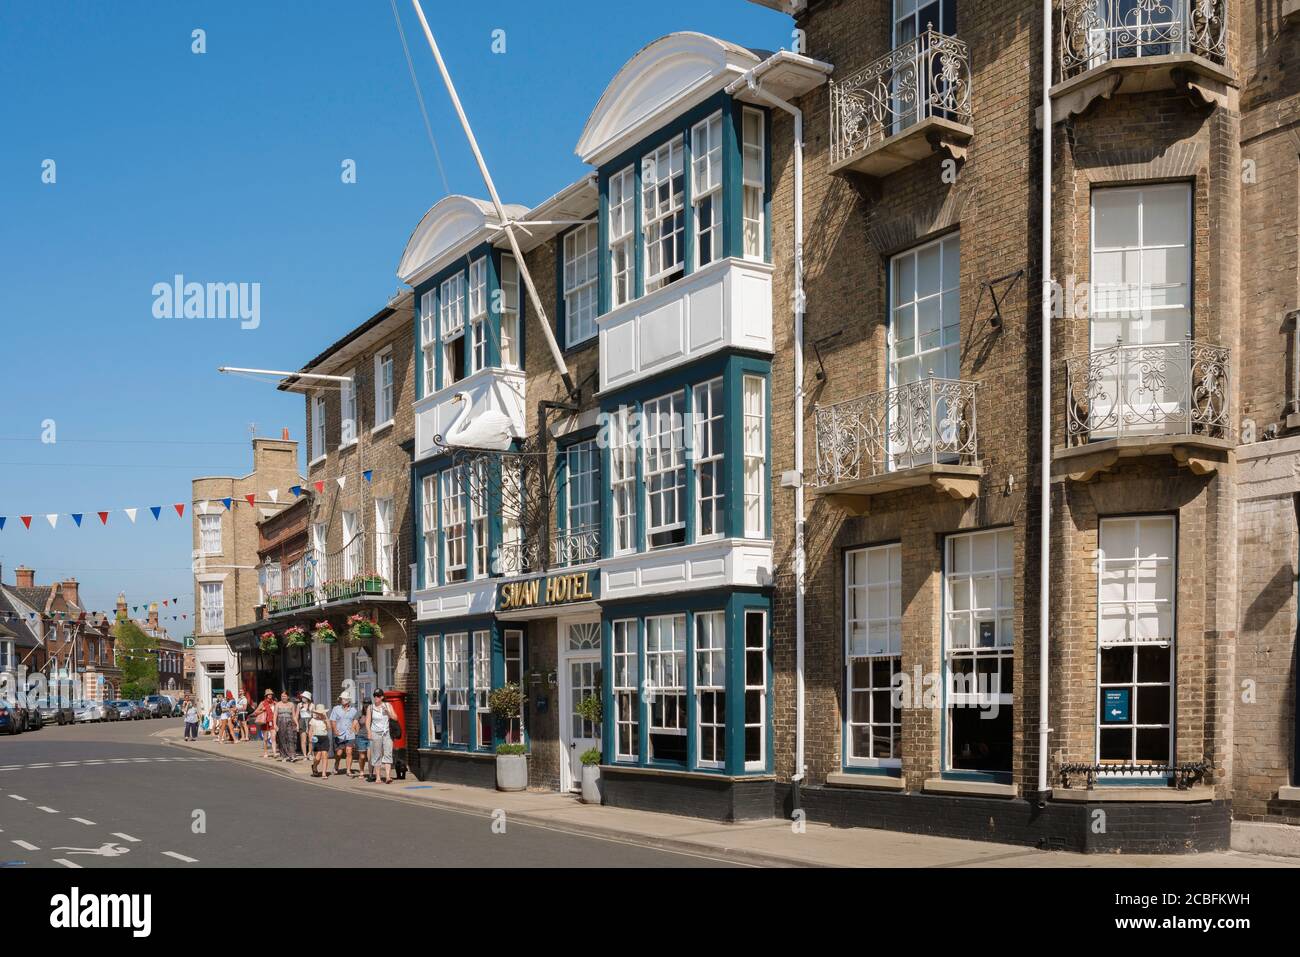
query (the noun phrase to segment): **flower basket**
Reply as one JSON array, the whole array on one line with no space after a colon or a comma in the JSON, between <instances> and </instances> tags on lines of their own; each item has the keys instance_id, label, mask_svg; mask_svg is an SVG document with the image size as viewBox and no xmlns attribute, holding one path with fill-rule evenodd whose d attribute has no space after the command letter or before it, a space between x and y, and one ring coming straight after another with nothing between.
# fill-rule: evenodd
<instances>
[{"instance_id":1,"label":"flower basket","mask_svg":"<svg viewBox=\"0 0 1300 957\"><path fill-rule=\"evenodd\" d=\"M272 632L268 631L261 634L259 645L261 651L268 653L273 653L279 651L279 643L276 635Z\"/></svg>"},{"instance_id":2,"label":"flower basket","mask_svg":"<svg viewBox=\"0 0 1300 957\"><path fill-rule=\"evenodd\" d=\"M312 640L318 642L329 644L334 644L337 640L337 635L329 621L322 621L317 623L312 634Z\"/></svg>"},{"instance_id":3,"label":"flower basket","mask_svg":"<svg viewBox=\"0 0 1300 957\"><path fill-rule=\"evenodd\" d=\"M356 614L348 618L348 636L352 642L360 642L375 639L383 639L382 631L379 625L375 622L361 614Z\"/></svg>"},{"instance_id":4,"label":"flower basket","mask_svg":"<svg viewBox=\"0 0 1300 957\"><path fill-rule=\"evenodd\" d=\"M284 643L286 647L303 647L309 644L305 630L298 625L288 627L283 634Z\"/></svg>"}]
</instances>

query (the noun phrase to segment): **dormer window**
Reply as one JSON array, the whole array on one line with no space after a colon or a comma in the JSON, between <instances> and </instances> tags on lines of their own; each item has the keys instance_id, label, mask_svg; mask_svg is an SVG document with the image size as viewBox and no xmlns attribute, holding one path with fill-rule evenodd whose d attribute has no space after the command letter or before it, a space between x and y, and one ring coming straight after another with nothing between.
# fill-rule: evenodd
<instances>
[{"instance_id":1,"label":"dormer window","mask_svg":"<svg viewBox=\"0 0 1300 957\"><path fill-rule=\"evenodd\" d=\"M643 160L642 177L643 228L645 247L645 291L649 293L682 278L684 274L684 237L685 215L684 205L685 183L683 156L684 139L679 135L649 155Z\"/></svg>"}]
</instances>

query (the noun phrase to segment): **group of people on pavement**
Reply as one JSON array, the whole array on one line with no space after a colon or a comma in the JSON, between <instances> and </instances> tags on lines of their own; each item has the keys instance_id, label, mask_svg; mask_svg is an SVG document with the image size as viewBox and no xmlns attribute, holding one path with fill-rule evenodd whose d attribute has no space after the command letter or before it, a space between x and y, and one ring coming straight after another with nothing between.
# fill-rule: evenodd
<instances>
[{"instance_id":1,"label":"group of people on pavement","mask_svg":"<svg viewBox=\"0 0 1300 957\"><path fill-rule=\"evenodd\" d=\"M277 696L268 688L261 702L250 711L247 695L241 690L237 697L230 691L215 699L206 715L201 717L197 702L188 694L182 705L186 740L198 740L200 723L204 718L216 741L227 743L252 740L254 732L263 740L263 757L291 763L310 758L313 778L344 774L371 782L391 783L393 779L393 738L400 735L400 725L392 704L385 700L382 689L375 690L372 701L359 710L353 703L352 694L346 690L340 693L337 704L327 712L324 704L314 702L311 692L303 691L294 699L286 689ZM332 754L333 770L328 766Z\"/></svg>"}]
</instances>

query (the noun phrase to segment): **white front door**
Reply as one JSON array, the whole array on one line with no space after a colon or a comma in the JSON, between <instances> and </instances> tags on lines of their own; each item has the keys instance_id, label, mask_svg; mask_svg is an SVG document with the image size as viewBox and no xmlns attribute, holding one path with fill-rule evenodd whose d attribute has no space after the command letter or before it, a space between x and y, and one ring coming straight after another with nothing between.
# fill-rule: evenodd
<instances>
[{"instance_id":1,"label":"white front door","mask_svg":"<svg viewBox=\"0 0 1300 957\"><path fill-rule=\"evenodd\" d=\"M601 699L601 628L599 620L562 624L559 629L560 728L561 745L568 759L561 761L561 790L576 790L581 784L581 755L589 749L601 747L601 726L584 719L579 711L580 703L591 695Z\"/></svg>"},{"instance_id":2,"label":"white front door","mask_svg":"<svg viewBox=\"0 0 1300 957\"><path fill-rule=\"evenodd\" d=\"M316 702L324 704L328 708L332 700L330 684L330 645L318 642L314 642L311 647L312 679L312 692Z\"/></svg>"}]
</instances>

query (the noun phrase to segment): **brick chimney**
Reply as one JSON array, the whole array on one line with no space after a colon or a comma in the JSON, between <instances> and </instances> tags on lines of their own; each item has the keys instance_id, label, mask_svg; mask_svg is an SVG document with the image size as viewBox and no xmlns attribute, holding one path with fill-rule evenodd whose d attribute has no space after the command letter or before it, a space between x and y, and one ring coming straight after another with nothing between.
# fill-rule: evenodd
<instances>
[{"instance_id":1,"label":"brick chimney","mask_svg":"<svg viewBox=\"0 0 1300 957\"><path fill-rule=\"evenodd\" d=\"M23 588L30 588L34 587L34 579L35 573L33 569L21 565L15 568L16 583L16 587Z\"/></svg>"},{"instance_id":2,"label":"brick chimney","mask_svg":"<svg viewBox=\"0 0 1300 957\"><path fill-rule=\"evenodd\" d=\"M282 429L282 440L287 441L290 439L290 430L286 427Z\"/></svg>"},{"instance_id":3,"label":"brick chimney","mask_svg":"<svg viewBox=\"0 0 1300 957\"><path fill-rule=\"evenodd\" d=\"M80 605L79 598L79 586L75 577L69 577L62 582L61 585L65 600L74 605Z\"/></svg>"}]
</instances>

